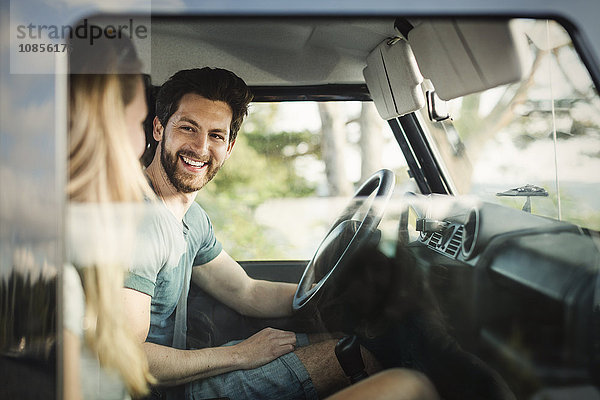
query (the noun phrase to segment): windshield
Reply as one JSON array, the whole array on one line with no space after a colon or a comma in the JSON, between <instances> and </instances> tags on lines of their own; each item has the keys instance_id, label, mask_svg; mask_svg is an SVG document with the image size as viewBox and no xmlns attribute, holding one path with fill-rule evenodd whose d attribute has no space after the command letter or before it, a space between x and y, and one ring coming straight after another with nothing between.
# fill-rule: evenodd
<instances>
[{"instance_id":1,"label":"windshield","mask_svg":"<svg viewBox=\"0 0 600 400\"><path fill-rule=\"evenodd\" d=\"M436 150L442 158L456 194L472 194L483 200L529 211L535 214L568 221L596 230L600 229L600 194L598 185L600 166L600 99L591 79L566 31L557 22L541 20L518 20L528 37L532 60L530 73L523 81L455 99L446 103L451 118L440 122L431 122L427 108L421 111L420 116L437 146Z\"/></svg>"}]
</instances>

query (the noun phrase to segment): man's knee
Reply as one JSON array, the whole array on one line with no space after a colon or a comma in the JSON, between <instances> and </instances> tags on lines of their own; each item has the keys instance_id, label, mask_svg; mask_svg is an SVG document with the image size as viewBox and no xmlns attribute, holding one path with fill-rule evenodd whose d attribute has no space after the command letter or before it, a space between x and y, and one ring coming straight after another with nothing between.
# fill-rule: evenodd
<instances>
[{"instance_id":1,"label":"man's knee","mask_svg":"<svg viewBox=\"0 0 600 400\"><path fill-rule=\"evenodd\" d=\"M412 370L404 369L391 369L376 374L362 381L335 394L326 400L347 400L364 399L366 398L380 400L438 400L439 398L432 384L427 377L420 373Z\"/></svg>"},{"instance_id":2,"label":"man's knee","mask_svg":"<svg viewBox=\"0 0 600 400\"><path fill-rule=\"evenodd\" d=\"M380 373L382 380L382 384L387 387L394 388L405 393L406 399L434 400L439 398L434 386L432 382L423 374L415 370L395 368L395 369L386 370Z\"/></svg>"}]
</instances>

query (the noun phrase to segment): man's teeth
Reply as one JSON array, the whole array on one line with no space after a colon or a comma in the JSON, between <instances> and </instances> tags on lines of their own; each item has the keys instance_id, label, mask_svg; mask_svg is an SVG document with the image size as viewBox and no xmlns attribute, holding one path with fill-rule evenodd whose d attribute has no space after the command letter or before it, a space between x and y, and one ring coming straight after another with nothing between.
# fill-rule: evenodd
<instances>
[{"instance_id":1,"label":"man's teeth","mask_svg":"<svg viewBox=\"0 0 600 400\"><path fill-rule=\"evenodd\" d=\"M195 167L202 167L206 164L203 162L201 162L195 161L184 156L182 156L182 159L188 164Z\"/></svg>"}]
</instances>

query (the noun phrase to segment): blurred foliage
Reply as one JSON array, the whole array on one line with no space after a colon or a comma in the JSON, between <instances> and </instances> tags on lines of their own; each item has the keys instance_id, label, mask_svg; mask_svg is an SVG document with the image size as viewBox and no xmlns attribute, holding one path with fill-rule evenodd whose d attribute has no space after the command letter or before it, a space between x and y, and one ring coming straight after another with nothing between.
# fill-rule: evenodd
<instances>
[{"instance_id":1,"label":"blurred foliage","mask_svg":"<svg viewBox=\"0 0 600 400\"><path fill-rule=\"evenodd\" d=\"M218 238L232 257L238 260L288 259L294 251L304 257L306 246L303 239L316 230L309 226L308 216L299 212L294 206L305 207L305 202L273 203L268 201L278 199L297 199L322 196L327 192L323 180L327 179L322 152L321 131L317 128L313 131L305 128L307 121L320 118L316 106L313 114L308 114L305 108L288 108L276 103L251 104L251 111L238 136L231 156L213 180L199 192L197 200L209 214ZM276 232L273 227L261 225L256 220L257 210L262 213L270 205L275 208L266 212L279 213L307 222L298 224L302 227L280 226ZM352 123L356 124L361 109L357 103L351 103L345 110L343 117L347 118L348 136L352 134ZM358 158L348 158L359 162L362 155L358 141L361 132L356 130L355 141L348 139L349 154ZM409 180L406 164L394 168L398 185L407 185ZM285 123L285 130L277 128L282 119L290 118L291 113L291 123ZM381 138L385 147L388 142L394 143L395 139L391 136L387 139ZM292 235L287 235L290 229L300 229ZM298 130L294 129L295 117L298 122Z\"/></svg>"},{"instance_id":2,"label":"blurred foliage","mask_svg":"<svg viewBox=\"0 0 600 400\"><path fill-rule=\"evenodd\" d=\"M210 216L218 237L232 257L239 260L274 258L284 257L277 242L282 239L273 236L266 227L258 225L255 221L254 214L257 207L269 199L287 197L305 197L315 194L316 187L299 174L294 165L294 159L308 155L319 156L320 150L319 135L308 131L288 132L275 132L270 129L275 120L277 112L277 104L267 104L253 109L237 138L232 155L214 179L200 191L196 201L201 204Z\"/></svg>"},{"instance_id":3,"label":"blurred foliage","mask_svg":"<svg viewBox=\"0 0 600 400\"><path fill-rule=\"evenodd\" d=\"M21 267L15 265L12 269L12 273L7 277L0 279L0 348L3 354L16 352L23 353L27 352L31 357L39 357L43 354L47 354L47 343L53 343L56 336L56 280L35 279L29 274L24 275L15 271Z\"/></svg>"},{"instance_id":4,"label":"blurred foliage","mask_svg":"<svg viewBox=\"0 0 600 400\"><path fill-rule=\"evenodd\" d=\"M278 245L277 238L273 237L265 227L256 223L253 214L253 210L239 200L226 198L228 196L220 196L212 197L203 190L197 199L210 217L215 229L217 237L229 254L236 260L273 259L283 258L284 253Z\"/></svg>"},{"instance_id":5,"label":"blurred foliage","mask_svg":"<svg viewBox=\"0 0 600 400\"><path fill-rule=\"evenodd\" d=\"M586 90L581 89L581 83L576 84L570 73L572 59L575 51L572 43L550 51L534 50L534 60L530 76L524 81L494 89L488 92L478 93L465 96L461 99L460 108L454 117L454 124L462 140L470 143L467 147L471 148L478 142L484 143L493 138L501 131L511 132L515 145L525 148L530 144L538 140L551 137L553 129L552 117L554 112L558 139L567 140L574 137L595 134L600 131L600 104L595 87L589 77L577 77L579 81L587 80ZM562 91L554 100L554 111L550 100L548 71L542 66L550 64L555 72L552 79L553 85ZM491 100L485 97L492 91L499 93L493 107L483 107Z\"/></svg>"},{"instance_id":6,"label":"blurred foliage","mask_svg":"<svg viewBox=\"0 0 600 400\"><path fill-rule=\"evenodd\" d=\"M542 160L554 156L553 152L532 154L526 152L531 146L552 142L556 129L557 151L566 162L559 163L559 176L571 176L592 173L584 167L587 159L600 158L600 152L593 143L600 139L600 101L593 83L579 61L573 44L566 44L550 51L531 48L534 59L531 70L531 75L521 82L496 88L482 93L468 95L457 101L458 106L454 113L454 124L468 152L468 157L477 171L478 163L489 164L490 144L497 144L502 150L509 149L500 144L508 138L515 147L510 150L522 158L522 181L513 183L514 188L529 183L546 187L551 196L546 199L532 198L533 213L558 219L558 207L555 184L540 176L533 175L534 169L527 166L534 156ZM591 180L561 178L561 199L562 219L593 229L600 229L600 215L597 210L597 190L590 185ZM522 201L502 199L491 200L501 204L520 209L526 199L522 197ZM504 165L513 169L516 157L507 157ZM494 184L483 177L479 177L479 184ZM460 177L456 180L467 181L470 177ZM472 190L467 188L461 192L467 193ZM583 144L576 147L576 140Z\"/></svg>"}]
</instances>

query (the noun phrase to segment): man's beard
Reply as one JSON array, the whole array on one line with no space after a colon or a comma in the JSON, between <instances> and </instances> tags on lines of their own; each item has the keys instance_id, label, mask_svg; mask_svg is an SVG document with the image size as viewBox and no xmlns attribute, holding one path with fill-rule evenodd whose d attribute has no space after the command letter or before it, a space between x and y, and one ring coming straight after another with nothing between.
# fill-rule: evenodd
<instances>
[{"instance_id":1,"label":"man's beard","mask_svg":"<svg viewBox=\"0 0 600 400\"><path fill-rule=\"evenodd\" d=\"M179 151L175 154L167 152L163 145L161 148L160 160L164 170L169 180L176 190L183 193L191 193L199 190L214 178L221 166L215 164L212 158L206 159L206 174L201 178L194 174L183 172L178 168L178 161L181 155L197 160L205 159L203 157L199 157L191 152L187 151Z\"/></svg>"}]
</instances>

